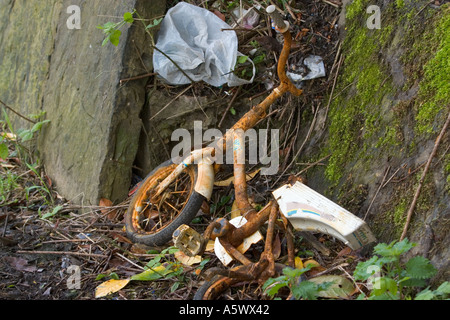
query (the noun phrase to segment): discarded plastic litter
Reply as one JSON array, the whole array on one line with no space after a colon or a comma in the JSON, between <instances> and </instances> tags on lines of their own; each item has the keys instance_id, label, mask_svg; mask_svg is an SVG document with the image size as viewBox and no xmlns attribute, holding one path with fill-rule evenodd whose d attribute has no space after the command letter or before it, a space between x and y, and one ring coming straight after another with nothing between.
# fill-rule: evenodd
<instances>
[{"instance_id":1,"label":"discarded plastic litter","mask_svg":"<svg viewBox=\"0 0 450 320\"><path fill-rule=\"evenodd\" d=\"M289 72L285 72L290 79L295 85L299 85L301 81L309 80L325 76L326 74L324 65L322 57L313 55L310 55L304 59L303 63L310 71L305 77L300 74Z\"/></svg>"},{"instance_id":2,"label":"discarded plastic litter","mask_svg":"<svg viewBox=\"0 0 450 320\"><path fill-rule=\"evenodd\" d=\"M300 230L321 232L332 235L354 250L358 249L376 240L370 229L365 222L348 211L302 183L297 182L292 186L287 184L274 191L273 194L279 205L280 210L285 217L290 221L295 229Z\"/></svg>"},{"instance_id":3,"label":"discarded plastic litter","mask_svg":"<svg viewBox=\"0 0 450 320\"><path fill-rule=\"evenodd\" d=\"M189 84L190 80L181 72L180 68L194 81L204 81L210 85L218 87L226 83L230 86L236 86L253 82L255 68L253 64L253 77L249 80L240 79L232 72L237 60L237 56L241 55L238 51L238 41L235 31L221 30L232 28L210 11L184 2L180 2L168 11L162 22L156 43L156 47L172 59L178 66L156 49L153 56L154 70L170 84Z\"/></svg>"}]
</instances>

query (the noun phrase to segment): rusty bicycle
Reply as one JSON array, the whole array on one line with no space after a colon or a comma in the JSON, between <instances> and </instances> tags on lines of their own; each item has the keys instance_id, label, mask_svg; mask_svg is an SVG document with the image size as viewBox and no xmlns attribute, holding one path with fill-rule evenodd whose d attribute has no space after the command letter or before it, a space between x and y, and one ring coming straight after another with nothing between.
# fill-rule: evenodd
<instances>
[{"instance_id":1,"label":"rusty bicycle","mask_svg":"<svg viewBox=\"0 0 450 320\"><path fill-rule=\"evenodd\" d=\"M233 148L233 167L235 200L240 213L239 222L229 221L225 218L219 218L209 224L202 236L188 225L196 215L204 201L210 200L213 190L215 177L221 165L213 162L216 148L210 147L194 150L179 165L168 160L153 170L142 182L132 198L125 217L126 234L132 241L155 246L164 245L173 239L175 245L188 256L202 255L209 240L215 240L215 250L220 251L221 260L225 266L232 261L237 261L238 265L230 269L217 272L198 290L195 299L215 299L227 288L240 281L257 281L262 282L275 275L285 266L275 262L272 245L276 225L285 232L288 255L287 266L294 267L294 239L293 230L316 230L335 236L353 249L374 241L374 237L364 222L322 196L300 183L285 186L273 193L275 198L258 211L250 204L248 196L245 164L237 160L244 158L245 131L253 127L261 120L266 118L269 107L279 98L287 92L299 97L303 91L295 86L286 75L286 66L292 43L289 22L284 20L274 5L270 5L266 10L274 23L276 30L284 37L284 44L278 60L277 71L280 83L261 103L253 107L217 142L217 146L226 149L227 141L231 140ZM267 228L264 249L257 262L250 261L243 253L252 242L246 241L266 224Z\"/></svg>"}]
</instances>

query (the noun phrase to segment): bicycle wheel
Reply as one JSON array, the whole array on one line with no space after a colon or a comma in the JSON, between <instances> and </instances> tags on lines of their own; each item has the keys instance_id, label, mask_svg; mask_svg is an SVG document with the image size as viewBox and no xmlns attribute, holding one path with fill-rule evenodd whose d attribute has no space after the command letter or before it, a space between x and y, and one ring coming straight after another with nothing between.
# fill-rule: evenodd
<instances>
[{"instance_id":1,"label":"bicycle wheel","mask_svg":"<svg viewBox=\"0 0 450 320\"><path fill-rule=\"evenodd\" d=\"M230 278L220 275L216 275L210 280L206 281L202 284L194 295L193 300L214 300L219 299L220 295L232 285L240 281L238 280Z\"/></svg>"},{"instance_id":2,"label":"bicycle wheel","mask_svg":"<svg viewBox=\"0 0 450 320\"><path fill-rule=\"evenodd\" d=\"M152 246L160 246L165 244L172 239L172 234L180 225L190 223L199 210L203 202L206 198L194 190L194 187L198 177L197 170L197 166L187 166L180 175L157 197L152 197L153 191L158 184L162 181L175 169L177 165L168 160L153 170L142 182L132 198L125 217L125 225L127 235L131 241Z\"/></svg>"}]
</instances>

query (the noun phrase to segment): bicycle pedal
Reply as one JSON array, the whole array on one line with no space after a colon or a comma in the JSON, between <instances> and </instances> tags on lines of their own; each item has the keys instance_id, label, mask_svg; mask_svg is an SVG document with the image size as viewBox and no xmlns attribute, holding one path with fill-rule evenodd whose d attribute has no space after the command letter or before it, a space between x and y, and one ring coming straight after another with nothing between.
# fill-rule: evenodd
<instances>
[{"instance_id":1,"label":"bicycle pedal","mask_svg":"<svg viewBox=\"0 0 450 320\"><path fill-rule=\"evenodd\" d=\"M183 224L174 231L172 237L173 237L174 245L181 251L187 255L191 257L198 255L201 251L203 247L204 240L202 236L196 231L187 225Z\"/></svg>"}]
</instances>

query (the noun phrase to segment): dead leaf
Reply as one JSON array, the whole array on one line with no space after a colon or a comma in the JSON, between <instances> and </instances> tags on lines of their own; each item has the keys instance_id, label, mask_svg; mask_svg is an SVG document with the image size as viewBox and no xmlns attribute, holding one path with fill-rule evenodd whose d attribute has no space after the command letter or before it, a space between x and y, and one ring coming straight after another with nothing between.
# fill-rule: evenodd
<instances>
[{"instance_id":1,"label":"dead leaf","mask_svg":"<svg viewBox=\"0 0 450 320\"><path fill-rule=\"evenodd\" d=\"M302 260L300 257L295 257L294 261L295 263L295 268L299 269L303 269L304 267Z\"/></svg>"},{"instance_id":2,"label":"dead leaf","mask_svg":"<svg viewBox=\"0 0 450 320\"><path fill-rule=\"evenodd\" d=\"M133 244L133 242L126 237L116 232L111 232L110 235L111 235L113 239L117 240L118 242L125 243Z\"/></svg>"},{"instance_id":3,"label":"dead leaf","mask_svg":"<svg viewBox=\"0 0 450 320\"><path fill-rule=\"evenodd\" d=\"M205 251L208 252L212 252L214 251L214 247L215 243L213 240L209 240L206 246L206 247Z\"/></svg>"},{"instance_id":4,"label":"dead leaf","mask_svg":"<svg viewBox=\"0 0 450 320\"><path fill-rule=\"evenodd\" d=\"M178 251L174 253L175 258L183 264L187 266L191 266L191 265L200 263L202 260L201 256L199 255L197 255L193 257L191 257L187 255L181 251Z\"/></svg>"},{"instance_id":5,"label":"dead leaf","mask_svg":"<svg viewBox=\"0 0 450 320\"><path fill-rule=\"evenodd\" d=\"M346 247L340 251L337 255L337 257L341 257L350 255L353 251L351 248L347 247Z\"/></svg>"},{"instance_id":6,"label":"dead leaf","mask_svg":"<svg viewBox=\"0 0 450 320\"><path fill-rule=\"evenodd\" d=\"M215 9L213 12L213 13L223 21L225 21L225 15L223 14L219 11Z\"/></svg>"},{"instance_id":7,"label":"dead leaf","mask_svg":"<svg viewBox=\"0 0 450 320\"><path fill-rule=\"evenodd\" d=\"M277 234L274 239L272 246L272 252L274 259L276 259L280 256L281 252L281 243L280 239L279 234Z\"/></svg>"},{"instance_id":8,"label":"dead leaf","mask_svg":"<svg viewBox=\"0 0 450 320\"><path fill-rule=\"evenodd\" d=\"M9 264L9 265L18 271L33 272L37 271L37 267L28 265L28 261L22 258L8 256L3 259Z\"/></svg>"},{"instance_id":9,"label":"dead leaf","mask_svg":"<svg viewBox=\"0 0 450 320\"><path fill-rule=\"evenodd\" d=\"M137 254L145 254L149 251L149 247L145 245L139 243L134 243L130 249L130 252Z\"/></svg>"},{"instance_id":10,"label":"dead leaf","mask_svg":"<svg viewBox=\"0 0 450 320\"><path fill-rule=\"evenodd\" d=\"M288 179L288 183L292 186L297 182L299 182L305 184L307 183L306 178L302 177L303 176L298 177L294 175L290 175Z\"/></svg>"},{"instance_id":11,"label":"dead leaf","mask_svg":"<svg viewBox=\"0 0 450 320\"><path fill-rule=\"evenodd\" d=\"M231 208L231 219L238 217L241 215L240 212L239 208L238 208L236 200L235 202L234 200Z\"/></svg>"},{"instance_id":12,"label":"dead leaf","mask_svg":"<svg viewBox=\"0 0 450 320\"><path fill-rule=\"evenodd\" d=\"M312 259L311 259L304 262L304 267L307 267L308 265L312 265L312 268L306 273L308 277L312 277L326 270L326 268L322 267L318 262Z\"/></svg>"},{"instance_id":13,"label":"dead leaf","mask_svg":"<svg viewBox=\"0 0 450 320\"><path fill-rule=\"evenodd\" d=\"M215 181L214 184L216 186L226 187L228 186L232 183L234 183L234 176L231 176L231 177L225 180L219 181ZM248 174L246 174L246 181L249 181L255 177L255 175L262 169L258 169Z\"/></svg>"},{"instance_id":14,"label":"dead leaf","mask_svg":"<svg viewBox=\"0 0 450 320\"><path fill-rule=\"evenodd\" d=\"M102 207L101 212L103 214L108 216L106 217L110 220L114 220L115 217L117 212L116 209L112 208L113 204L111 200L103 198L101 198L99 202L99 206Z\"/></svg>"},{"instance_id":15,"label":"dead leaf","mask_svg":"<svg viewBox=\"0 0 450 320\"><path fill-rule=\"evenodd\" d=\"M101 284L96 288L95 293L95 298L99 298L104 297L112 293L114 293L120 290L126 286L130 281L130 279L126 279L122 280L111 279Z\"/></svg>"},{"instance_id":16,"label":"dead leaf","mask_svg":"<svg viewBox=\"0 0 450 320\"><path fill-rule=\"evenodd\" d=\"M326 289L318 293L319 297L332 298L346 298L350 296L354 292L355 288L352 282L346 278L342 276L336 275L326 275L313 278L307 280L319 284L329 282L333 283Z\"/></svg>"}]
</instances>

